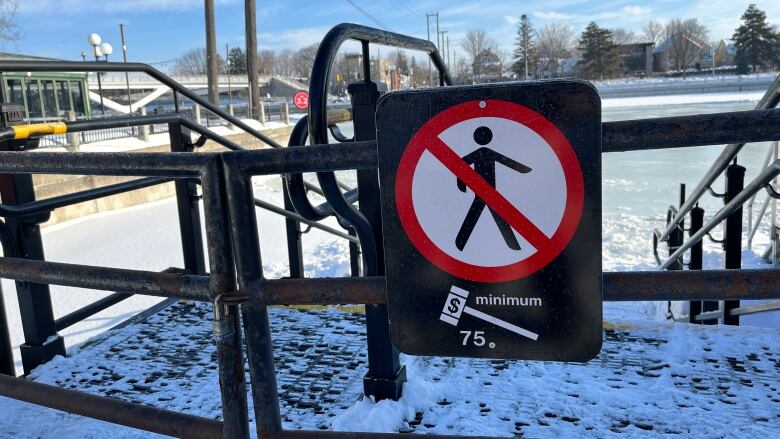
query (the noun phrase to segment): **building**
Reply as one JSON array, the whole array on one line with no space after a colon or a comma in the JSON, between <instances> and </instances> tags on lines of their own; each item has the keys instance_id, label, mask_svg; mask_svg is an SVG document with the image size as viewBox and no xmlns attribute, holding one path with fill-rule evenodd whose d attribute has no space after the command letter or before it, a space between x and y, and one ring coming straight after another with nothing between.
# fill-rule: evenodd
<instances>
[{"instance_id":1,"label":"building","mask_svg":"<svg viewBox=\"0 0 780 439\"><path fill-rule=\"evenodd\" d=\"M474 83L483 83L496 82L503 79L502 68L502 64L500 58L495 53L488 49L485 49L476 56L472 64L473 80Z\"/></svg>"},{"instance_id":2,"label":"building","mask_svg":"<svg viewBox=\"0 0 780 439\"><path fill-rule=\"evenodd\" d=\"M653 71L658 72L665 72L671 70L682 70L697 69L706 67L709 68L712 64L711 49L709 45L704 42L683 33L678 33L671 36L653 49Z\"/></svg>"},{"instance_id":3,"label":"building","mask_svg":"<svg viewBox=\"0 0 780 439\"><path fill-rule=\"evenodd\" d=\"M622 44L618 45L618 51L622 60L622 71L624 75L631 76L643 76L653 71L653 53L655 44L652 42L647 42L643 43L638 43Z\"/></svg>"},{"instance_id":4,"label":"building","mask_svg":"<svg viewBox=\"0 0 780 439\"><path fill-rule=\"evenodd\" d=\"M736 47L732 41L720 40L720 41L713 50L713 54L714 66L716 67L732 66L736 64L735 57L736 59Z\"/></svg>"},{"instance_id":5,"label":"building","mask_svg":"<svg viewBox=\"0 0 780 439\"><path fill-rule=\"evenodd\" d=\"M87 74L81 73L19 72L1 72L0 77L0 101L23 105L25 109L26 119L33 121L56 120L66 119L71 110L78 118L91 114L91 108L88 96ZM51 61L55 59L7 53L0 53L0 61L19 61L23 60L46 61Z\"/></svg>"}]
</instances>

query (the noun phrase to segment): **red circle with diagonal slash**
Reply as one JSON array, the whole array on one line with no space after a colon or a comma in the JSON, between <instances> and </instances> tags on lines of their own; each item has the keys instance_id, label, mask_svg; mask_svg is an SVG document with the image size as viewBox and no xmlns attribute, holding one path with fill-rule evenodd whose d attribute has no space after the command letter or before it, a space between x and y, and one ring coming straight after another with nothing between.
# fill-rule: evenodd
<instances>
[{"instance_id":1,"label":"red circle with diagonal slash","mask_svg":"<svg viewBox=\"0 0 780 439\"><path fill-rule=\"evenodd\" d=\"M516 280L535 273L553 261L566 247L574 235L579 224L584 202L584 180L577 155L569 141L553 123L540 114L524 106L512 102L497 100L475 100L448 108L434 116L417 131L405 149L400 160L396 176L396 205L401 224L415 248L437 267L460 278L476 281L493 283ZM538 134L551 148L560 162L566 184L566 198L564 212L556 231L549 238L494 188L490 185L440 139L439 135L448 128L463 121L483 117L504 118L521 124ZM421 157L425 151L429 152L503 218L535 248L536 252L523 260L503 266L482 266L461 261L438 247L428 236L422 227L415 211L412 193L413 178Z\"/></svg>"},{"instance_id":2,"label":"red circle with diagonal slash","mask_svg":"<svg viewBox=\"0 0 780 439\"><path fill-rule=\"evenodd\" d=\"M309 94L305 91L299 91L294 94L293 101L296 108L303 110L307 109L309 105Z\"/></svg>"}]
</instances>

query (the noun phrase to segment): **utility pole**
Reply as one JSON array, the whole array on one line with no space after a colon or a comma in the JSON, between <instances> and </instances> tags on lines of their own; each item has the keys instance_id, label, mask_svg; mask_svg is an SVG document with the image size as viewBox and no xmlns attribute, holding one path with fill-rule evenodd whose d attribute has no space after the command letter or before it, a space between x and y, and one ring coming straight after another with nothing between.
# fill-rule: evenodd
<instances>
[{"instance_id":1,"label":"utility pole","mask_svg":"<svg viewBox=\"0 0 780 439\"><path fill-rule=\"evenodd\" d=\"M448 31L441 31L439 32L440 36L440 41L441 45L439 49L439 53L442 60L445 64L445 66L447 62L446 59L446 49L445 38Z\"/></svg>"},{"instance_id":2,"label":"utility pole","mask_svg":"<svg viewBox=\"0 0 780 439\"><path fill-rule=\"evenodd\" d=\"M231 70L232 66L229 58L230 54L229 46L230 45L226 44L226 64L228 87L228 106L229 112L232 116L232 93L231 74Z\"/></svg>"},{"instance_id":3,"label":"utility pole","mask_svg":"<svg viewBox=\"0 0 780 439\"><path fill-rule=\"evenodd\" d=\"M426 19L427 37L428 41L431 41L430 34L430 18L433 14L426 13ZM428 59L429 81L429 86L432 86L433 78L432 80L432 75L431 60L429 56Z\"/></svg>"},{"instance_id":4,"label":"utility pole","mask_svg":"<svg viewBox=\"0 0 780 439\"><path fill-rule=\"evenodd\" d=\"M216 44L214 4L214 0L204 0L205 12L206 48L208 87L208 93L210 102L219 107L218 76L218 60Z\"/></svg>"},{"instance_id":5,"label":"utility pole","mask_svg":"<svg viewBox=\"0 0 780 439\"><path fill-rule=\"evenodd\" d=\"M446 42L447 60L447 66L449 72L452 68L451 63L451 55L449 41L449 37L447 34L446 38Z\"/></svg>"},{"instance_id":6,"label":"utility pole","mask_svg":"<svg viewBox=\"0 0 780 439\"><path fill-rule=\"evenodd\" d=\"M247 65L247 71L249 83L251 115L256 118L260 115L259 107L260 109L259 76L259 69L257 43L256 20L256 9L255 0L245 0L245 30Z\"/></svg>"},{"instance_id":7,"label":"utility pole","mask_svg":"<svg viewBox=\"0 0 780 439\"><path fill-rule=\"evenodd\" d=\"M124 24L119 24L120 28L120 35L123 54L123 62L127 63L127 47L125 41L124 28ZM128 104L129 114L131 115L133 114L132 105L131 92L129 84L129 76L127 71L125 71L126 84L127 90Z\"/></svg>"}]
</instances>

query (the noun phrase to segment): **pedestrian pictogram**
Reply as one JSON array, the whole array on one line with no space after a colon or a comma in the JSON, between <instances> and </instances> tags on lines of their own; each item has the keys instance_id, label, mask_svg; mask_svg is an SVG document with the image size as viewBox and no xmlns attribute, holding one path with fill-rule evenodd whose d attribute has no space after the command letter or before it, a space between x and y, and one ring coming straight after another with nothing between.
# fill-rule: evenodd
<instances>
[{"instance_id":1,"label":"pedestrian pictogram","mask_svg":"<svg viewBox=\"0 0 780 439\"><path fill-rule=\"evenodd\" d=\"M488 182L492 188L496 188L495 174L497 162L520 173L530 173L531 168L487 147L482 147L463 157L464 162L469 165L473 164L477 174ZM473 231L479 218L486 206L485 200L476 195L456 237L456 246L462 251ZM520 245L515 237L509 224L490 207L490 212L508 247L515 250L521 250ZM491 142L493 135L491 129L485 126L480 126L474 132L474 141L480 145L487 145ZM461 192L467 192L467 187L463 181L458 178L457 182L458 188Z\"/></svg>"},{"instance_id":2,"label":"pedestrian pictogram","mask_svg":"<svg viewBox=\"0 0 780 439\"><path fill-rule=\"evenodd\" d=\"M379 100L376 116L385 267L391 335L397 347L408 354L525 359L583 361L593 357L601 346L601 287L600 100L591 85L577 81L551 81L534 83L486 85L388 93Z\"/></svg>"},{"instance_id":3,"label":"pedestrian pictogram","mask_svg":"<svg viewBox=\"0 0 780 439\"><path fill-rule=\"evenodd\" d=\"M564 249L577 227L583 204L583 178L576 155L569 142L552 123L525 106L501 100L475 100L454 106L436 115L414 135L401 158L396 179L396 203L402 225L416 248L433 263L449 273L464 279L488 282L505 282L530 275L547 265Z\"/></svg>"}]
</instances>

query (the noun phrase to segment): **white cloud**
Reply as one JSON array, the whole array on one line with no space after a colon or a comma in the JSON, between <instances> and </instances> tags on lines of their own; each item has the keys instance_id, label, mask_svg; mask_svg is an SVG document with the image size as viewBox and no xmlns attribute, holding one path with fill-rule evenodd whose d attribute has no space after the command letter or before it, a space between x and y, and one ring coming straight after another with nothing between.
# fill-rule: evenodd
<instances>
[{"instance_id":1,"label":"white cloud","mask_svg":"<svg viewBox=\"0 0 780 439\"><path fill-rule=\"evenodd\" d=\"M320 41L330 28L328 25L321 27L314 27L294 29L278 32L262 32L258 33L258 41L261 49L272 49L276 50L289 49L297 49Z\"/></svg>"},{"instance_id":2,"label":"white cloud","mask_svg":"<svg viewBox=\"0 0 780 439\"><path fill-rule=\"evenodd\" d=\"M651 12L650 8L639 6L624 6L621 11L626 14L634 16L638 16L645 15Z\"/></svg>"},{"instance_id":3,"label":"white cloud","mask_svg":"<svg viewBox=\"0 0 780 439\"><path fill-rule=\"evenodd\" d=\"M535 11L531 14L535 17L544 20L570 20L576 17L575 16L556 12L553 11L549 12Z\"/></svg>"},{"instance_id":4,"label":"white cloud","mask_svg":"<svg viewBox=\"0 0 780 439\"><path fill-rule=\"evenodd\" d=\"M520 22L520 18L513 16L506 15L504 18L508 24L509 23L511 25L515 25Z\"/></svg>"}]
</instances>

